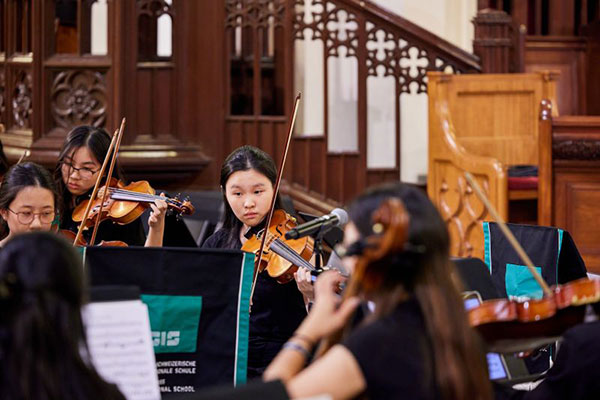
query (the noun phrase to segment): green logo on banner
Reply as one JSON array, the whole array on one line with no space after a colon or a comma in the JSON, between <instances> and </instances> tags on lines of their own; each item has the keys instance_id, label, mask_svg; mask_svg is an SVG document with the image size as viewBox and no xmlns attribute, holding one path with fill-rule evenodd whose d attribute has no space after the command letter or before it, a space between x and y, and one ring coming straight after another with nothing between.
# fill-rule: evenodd
<instances>
[{"instance_id":1,"label":"green logo on banner","mask_svg":"<svg viewBox=\"0 0 600 400\"><path fill-rule=\"evenodd\" d=\"M143 295L140 298L148 306L150 322L155 353L187 353L196 351L198 329L202 305L202 296Z\"/></svg>"}]
</instances>

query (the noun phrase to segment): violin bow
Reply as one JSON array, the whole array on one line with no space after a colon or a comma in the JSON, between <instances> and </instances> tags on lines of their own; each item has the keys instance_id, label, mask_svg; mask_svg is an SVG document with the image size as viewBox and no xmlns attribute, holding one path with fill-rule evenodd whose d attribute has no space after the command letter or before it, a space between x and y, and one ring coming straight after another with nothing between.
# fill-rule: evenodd
<instances>
[{"instance_id":1,"label":"violin bow","mask_svg":"<svg viewBox=\"0 0 600 400\"><path fill-rule=\"evenodd\" d=\"M546 296L551 296L552 292L546 283L534 267L533 263L529 257L501 217L499 215L494 207L487 198L478 184L470 172L465 172L465 176L469 184L473 189L476 194L483 203L498 225L505 236L523 261L543 291Z\"/></svg>"},{"instance_id":2,"label":"violin bow","mask_svg":"<svg viewBox=\"0 0 600 400\"><path fill-rule=\"evenodd\" d=\"M96 219L91 239L89 245L92 246L94 245L97 232L102 213L103 207L105 203L109 191L110 183L118 155L118 153L125 126L126 118L123 118L118 132L116 143L113 150L111 162L105 183L104 190L100 204L99 208L100 207L98 215Z\"/></svg>"},{"instance_id":3,"label":"violin bow","mask_svg":"<svg viewBox=\"0 0 600 400\"><path fill-rule=\"evenodd\" d=\"M278 169L278 173L271 201L270 209L267 215L264 231L259 249L259 254L258 259L255 264L250 300L251 305L256 284L261 263L268 230L273 216L275 203L278 193L280 184L290 145L300 100L301 100L301 93L299 92L295 99L287 137L284 152Z\"/></svg>"},{"instance_id":4,"label":"violin bow","mask_svg":"<svg viewBox=\"0 0 600 400\"><path fill-rule=\"evenodd\" d=\"M28 149L23 152L23 153L20 157L16 164L19 164L30 155L30 150Z\"/></svg>"},{"instance_id":5,"label":"violin bow","mask_svg":"<svg viewBox=\"0 0 600 400\"><path fill-rule=\"evenodd\" d=\"M92 200L96 197L99 187L101 179L108 164L109 159L116 142L118 135L118 130L115 130L108 150L100 170L99 175L96 181L92 194L85 211L81 222L79 226L78 231L73 243L74 247L81 237L87 218L91 209L92 204Z\"/></svg>"}]
</instances>

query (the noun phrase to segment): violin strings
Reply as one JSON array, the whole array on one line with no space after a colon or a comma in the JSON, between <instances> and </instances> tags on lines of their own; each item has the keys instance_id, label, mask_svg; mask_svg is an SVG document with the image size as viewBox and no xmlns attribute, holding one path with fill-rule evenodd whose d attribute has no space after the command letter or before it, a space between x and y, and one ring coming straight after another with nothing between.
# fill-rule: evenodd
<instances>
[{"instance_id":1,"label":"violin strings","mask_svg":"<svg viewBox=\"0 0 600 400\"><path fill-rule=\"evenodd\" d=\"M285 258L296 265L307 269L314 272L315 268L310 263L303 258L284 242L277 238L272 243L270 247L276 253L281 256Z\"/></svg>"},{"instance_id":2,"label":"violin strings","mask_svg":"<svg viewBox=\"0 0 600 400\"><path fill-rule=\"evenodd\" d=\"M315 267L303 258L293 249L288 245L273 234L267 230L267 241L270 241L274 236L275 238L270 245L274 252L287 260L291 262L295 265L303 267L311 271L316 271Z\"/></svg>"},{"instance_id":3,"label":"violin strings","mask_svg":"<svg viewBox=\"0 0 600 400\"><path fill-rule=\"evenodd\" d=\"M110 188L109 192L113 198L126 201L130 199L133 201L143 201L152 202L158 199L166 201L168 203L173 204L180 205L180 202L174 199L169 198L155 195L136 192L122 189L118 189Z\"/></svg>"}]
</instances>

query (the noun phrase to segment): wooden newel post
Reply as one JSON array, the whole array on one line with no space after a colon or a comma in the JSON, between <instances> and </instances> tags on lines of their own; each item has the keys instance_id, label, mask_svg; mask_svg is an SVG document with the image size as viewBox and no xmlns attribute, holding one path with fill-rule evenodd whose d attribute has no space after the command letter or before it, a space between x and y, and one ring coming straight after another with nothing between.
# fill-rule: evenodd
<instances>
[{"instance_id":1,"label":"wooden newel post","mask_svg":"<svg viewBox=\"0 0 600 400\"><path fill-rule=\"evenodd\" d=\"M516 72L513 67L514 63L512 57L515 45L514 35L520 32L513 30L513 22L511 16L502 11L487 8L478 11L477 15L472 21L475 27L475 33L473 43L473 51L480 59L483 73L503 73Z\"/></svg>"}]
</instances>

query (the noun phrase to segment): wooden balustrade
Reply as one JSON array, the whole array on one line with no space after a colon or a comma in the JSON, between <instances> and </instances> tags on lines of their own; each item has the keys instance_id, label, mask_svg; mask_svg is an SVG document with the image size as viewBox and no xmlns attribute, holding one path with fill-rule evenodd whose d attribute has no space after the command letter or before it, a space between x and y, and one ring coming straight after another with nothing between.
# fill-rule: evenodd
<instances>
[{"instance_id":1,"label":"wooden balustrade","mask_svg":"<svg viewBox=\"0 0 600 400\"><path fill-rule=\"evenodd\" d=\"M322 113L325 121L324 131L319 136L305 136L303 131L295 136L291 148L290 167L285 174L285 179L306 191L313 191L343 204L370 184L400 179L400 96L415 93L427 93L426 71L480 72L478 58L462 50L422 28L368 1L348 0L312 0L310 10L304 0L271 1L272 7L251 1L227 0L225 22L226 39L226 58L231 61L224 77L227 90L226 100L225 133L220 149L222 158L236 147L245 144L254 144L276 156L281 152L287 124L287 116L294 94L294 46L303 41L316 40L322 44L323 52L320 66L324 72L323 88L324 100ZM328 101L328 76L329 60L349 57L357 61L356 81L357 149L352 151L335 152L328 148L329 131L326 121L331 118ZM395 162L393 167L369 168L367 164L367 110L368 106L367 81L379 77L393 78L395 97ZM266 84L264 78L264 57L273 57L270 63L285 65L286 73L280 91L285 94L280 98L286 103L284 116L264 114L263 93L272 93L272 84ZM243 89L232 87L232 78L240 82L240 59L247 59L246 78ZM271 53L265 53L265 46L259 41L264 40L261 31L273 29L275 33ZM233 100L231 96L242 97L249 104L246 115L239 114L241 109L232 107ZM246 43L239 35L250 35L261 38L251 51L243 49ZM271 28L265 21L274 21Z\"/></svg>"}]
</instances>

